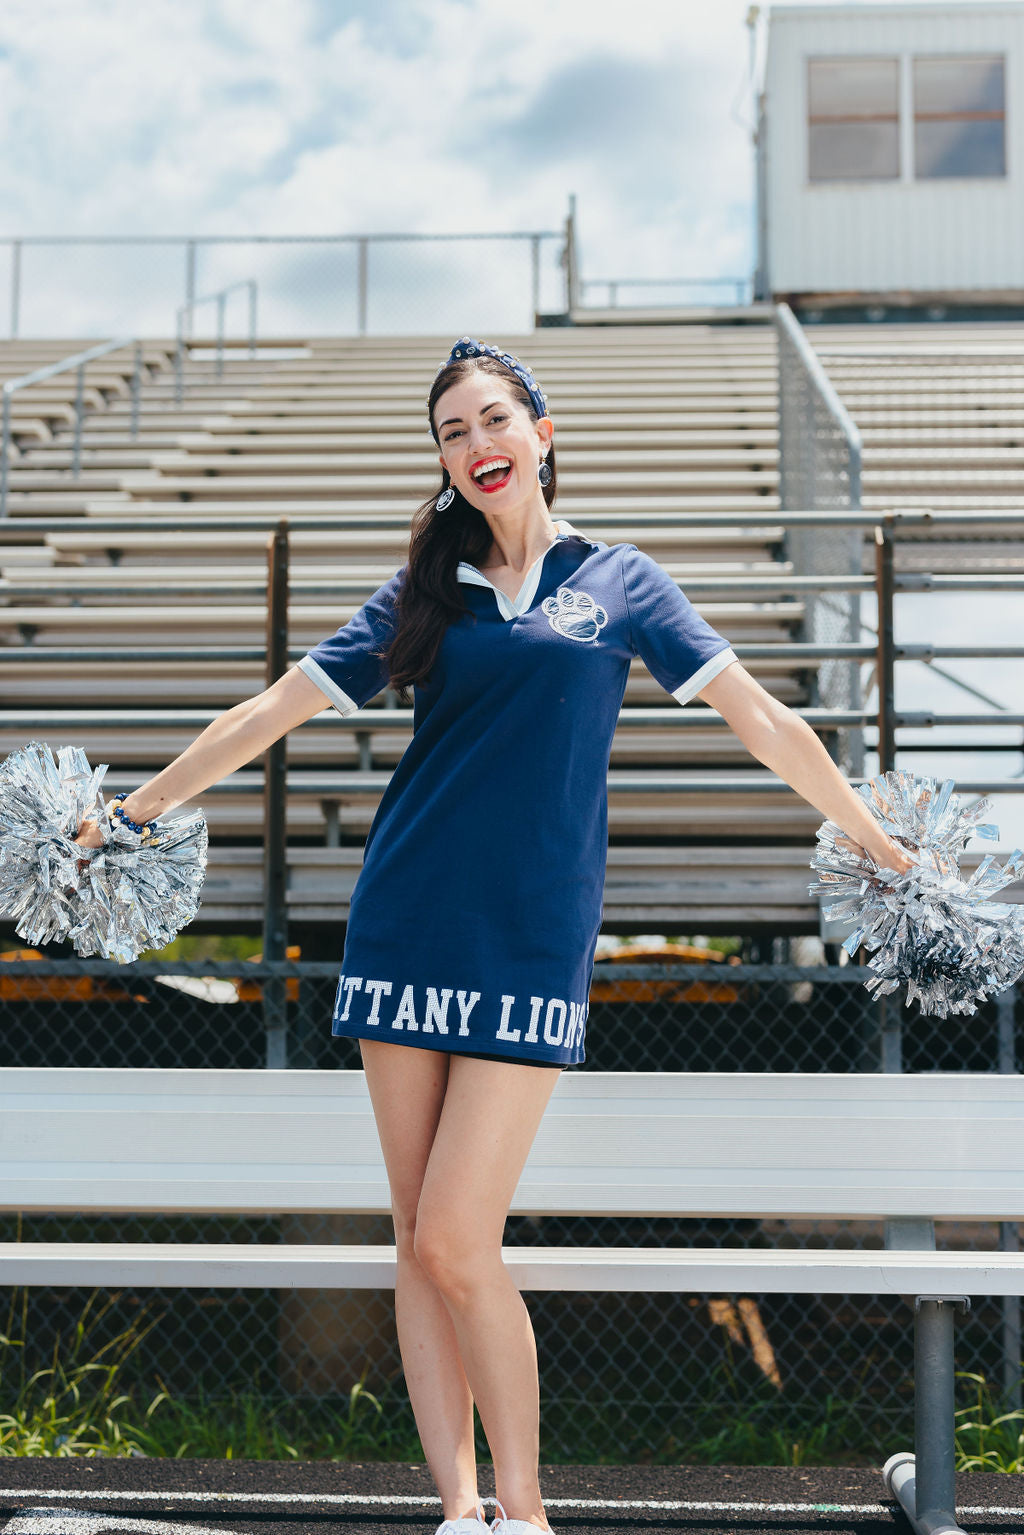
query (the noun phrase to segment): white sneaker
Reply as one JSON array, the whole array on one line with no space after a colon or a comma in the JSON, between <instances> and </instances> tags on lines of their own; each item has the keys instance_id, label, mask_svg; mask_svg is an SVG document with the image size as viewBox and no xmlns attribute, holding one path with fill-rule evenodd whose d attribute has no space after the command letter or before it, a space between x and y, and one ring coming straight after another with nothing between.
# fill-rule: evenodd
<instances>
[{"instance_id":1,"label":"white sneaker","mask_svg":"<svg viewBox=\"0 0 1024 1535\"><path fill-rule=\"evenodd\" d=\"M446 1519L441 1523L434 1535L483 1535L489 1528L482 1503L477 1503L474 1516L466 1516L451 1520Z\"/></svg>"},{"instance_id":2,"label":"white sneaker","mask_svg":"<svg viewBox=\"0 0 1024 1535\"><path fill-rule=\"evenodd\" d=\"M503 1506L498 1499L493 1498L498 1511L490 1527L494 1535L545 1535L540 1527L528 1520L508 1519ZM549 1525L547 1535L557 1535Z\"/></svg>"}]
</instances>

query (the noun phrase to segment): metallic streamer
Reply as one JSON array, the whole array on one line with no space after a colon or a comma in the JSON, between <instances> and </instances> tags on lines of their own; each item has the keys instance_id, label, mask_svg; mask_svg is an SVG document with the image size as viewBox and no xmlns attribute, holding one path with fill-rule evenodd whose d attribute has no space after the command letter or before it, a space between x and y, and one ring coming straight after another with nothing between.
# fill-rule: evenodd
<instances>
[{"instance_id":1,"label":"metallic streamer","mask_svg":"<svg viewBox=\"0 0 1024 1535\"><path fill-rule=\"evenodd\" d=\"M884 831L917 859L915 867L903 873L876 864L864 848L830 819L818 829L816 851L809 864L821 876L808 893L839 897L821 910L827 919L851 919L857 924L841 946L852 956L863 942L874 953L867 966L876 973L864 982L871 993L882 996L906 985L906 1005L917 999L920 1015L974 1014L977 1003L1013 984L1024 972L1024 906L992 902L988 897L1024 875L1024 855L1018 848L1001 867L991 855L986 856L968 881L961 879L958 857L972 834L993 841L998 835L998 826L978 823L991 804L987 796L964 808L951 779L942 780L893 769L857 788Z\"/></svg>"},{"instance_id":2,"label":"metallic streamer","mask_svg":"<svg viewBox=\"0 0 1024 1535\"><path fill-rule=\"evenodd\" d=\"M197 915L207 862L208 828L200 809L156 823L157 846L144 846L128 828L111 823L100 787L109 764L92 769L82 748L60 747L56 762L48 744L32 741L0 762L0 914L15 919L17 935L38 946L57 940L70 941L81 957L96 955L128 963L145 950L162 948ZM104 845L89 849L73 842L84 819L96 819Z\"/></svg>"}]
</instances>

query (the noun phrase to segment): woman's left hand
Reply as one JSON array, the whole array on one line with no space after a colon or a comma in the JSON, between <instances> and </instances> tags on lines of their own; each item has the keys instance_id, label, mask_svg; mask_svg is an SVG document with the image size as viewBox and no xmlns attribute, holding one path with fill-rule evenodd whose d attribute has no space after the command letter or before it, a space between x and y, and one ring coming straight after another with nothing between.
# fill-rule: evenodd
<instances>
[{"instance_id":1,"label":"woman's left hand","mask_svg":"<svg viewBox=\"0 0 1024 1535\"><path fill-rule=\"evenodd\" d=\"M867 850L853 839L842 835L836 839L837 844L846 846L850 850L863 855L867 851L877 866L891 868L902 874L919 865L919 857L911 854L902 845L890 838L885 838L885 847Z\"/></svg>"}]
</instances>

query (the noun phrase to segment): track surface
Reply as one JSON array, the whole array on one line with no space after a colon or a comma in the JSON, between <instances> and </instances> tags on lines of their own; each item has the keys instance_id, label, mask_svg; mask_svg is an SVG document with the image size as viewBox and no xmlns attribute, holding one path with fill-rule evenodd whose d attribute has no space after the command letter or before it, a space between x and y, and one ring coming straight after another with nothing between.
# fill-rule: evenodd
<instances>
[{"instance_id":1,"label":"track surface","mask_svg":"<svg viewBox=\"0 0 1024 1535\"><path fill-rule=\"evenodd\" d=\"M433 1535L443 1515L426 1465L361 1463L176 1460L9 1459L0 1460L0 1529L7 1535L295 1535ZM749 1535L766 1531L773 1535L854 1535L909 1534L910 1524L886 1492L880 1471L859 1468L657 1467L627 1466L541 1466L541 1487L554 1535ZM1024 1475L980 1473L957 1475L957 1512L966 1531L1024 1532ZM480 1491L485 1500L494 1493L489 1467L481 1467ZM495 1514L493 1502L484 1504L489 1519Z\"/></svg>"}]
</instances>

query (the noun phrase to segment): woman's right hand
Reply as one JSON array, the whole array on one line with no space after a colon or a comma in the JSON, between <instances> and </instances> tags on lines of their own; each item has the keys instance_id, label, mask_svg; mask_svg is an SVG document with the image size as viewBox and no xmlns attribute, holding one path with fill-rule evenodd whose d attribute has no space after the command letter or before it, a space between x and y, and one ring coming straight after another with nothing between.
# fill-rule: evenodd
<instances>
[{"instance_id":1,"label":"woman's right hand","mask_svg":"<svg viewBox=\"0 0 1024 1535\"><path fill-rule=\"evenodd\" d=\"M87 817L82 822L77 835L73 840L84 847L95 848L104 845L98 822L93 818ZM88 865L89 860L78 860L78 870L80 874Z\"/></svg>"},{"instance_id":2,"label":"woman's right hand","mask_svg":"<svg viewBox=\"0 0 1024 1535\"><path fill-rule=\"evenodd\" d=\"M74 839L75 842L90 848L103 846L103 841L98 822L93 818L85 818L82 822L78 833Z\"/></svg>"}]
</instances>

